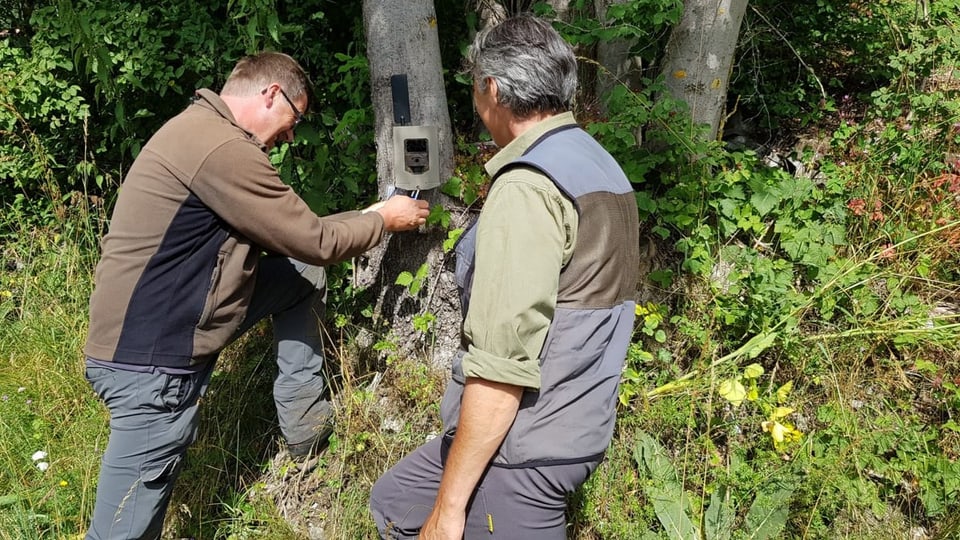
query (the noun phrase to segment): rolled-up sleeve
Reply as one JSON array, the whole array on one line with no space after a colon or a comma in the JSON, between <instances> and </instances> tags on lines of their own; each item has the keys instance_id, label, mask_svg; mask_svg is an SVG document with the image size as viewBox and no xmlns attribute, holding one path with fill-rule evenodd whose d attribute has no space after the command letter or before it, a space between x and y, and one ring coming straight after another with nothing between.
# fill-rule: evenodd
<instances>
[{"instance_id":1,"label":"rolled-up sleeve","mask_svg":"<svg viewBox=\"0 0 960 540\"><path fill-rule=\"evenodd\" d=\"M476 246L476 260L470 306L464 322L464 335L468 349L462 361L463 375L535 389L540 387L539 357L555 310L560 271L572 252L576 231L576 213L571 202L562 196L550 180L530 169L516 169L506 173L494 183L479 219Z\"/></svg>"}]
</instances>

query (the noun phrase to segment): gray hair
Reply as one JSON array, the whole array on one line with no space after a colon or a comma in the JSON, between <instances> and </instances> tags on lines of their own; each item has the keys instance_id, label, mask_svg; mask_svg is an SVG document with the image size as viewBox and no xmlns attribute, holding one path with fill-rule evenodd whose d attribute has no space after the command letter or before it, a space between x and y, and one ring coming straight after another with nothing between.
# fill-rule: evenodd
<instances>
[{"instance_id":1,"label":"gray hair","mask_svg":"<svg viewBox=\"0 0 960 540\"><path fill-rule=\"evenodd\" d=\"M478 33L467 53L465 67L481 91L486 91L488 76L497 82L499 103L507 108L519 118L525 118L536 112L562 112L570 109L577 84L577 68L576 59L570 46L547 21L528 15L522 15L506 19L497 25L486 28Z\"/></svg>"}]
</instances>

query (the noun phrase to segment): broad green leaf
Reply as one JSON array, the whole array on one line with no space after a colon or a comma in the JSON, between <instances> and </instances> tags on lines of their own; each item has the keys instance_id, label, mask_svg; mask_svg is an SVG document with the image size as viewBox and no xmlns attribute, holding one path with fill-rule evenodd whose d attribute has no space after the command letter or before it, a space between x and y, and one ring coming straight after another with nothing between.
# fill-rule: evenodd
<instances>
[{"instance_id":1,"label":"broad green leaf","mask_svg":"<svg viewBox=\"0 0 960 540\"><path fill-rule=\"evenodd\" d=\"M711 494L711 499L710 504L704 515L704 534L706 540L729 540L733 529L734 519L735 515L726 488L721 488Z\"/></svg>"},{"instance_id":2,"label":"broad green leaf","mask_svg":"<svg viewBox=\"0 0 960 540\"><path fill-rule=\"evenodd\" d=\"M646 495L651 501L658 519L667 532L669 538L688 539L700 539L700 531L688 516L687 512L690 506L688 497L679 481L677 473L662 446L651 435L641 432L638 435L639 441L634 453L634 458L640 467L641 473L645 471L650 479L645 484Z\"/></svg>"},{"instance_id":3,"label":"broad green leaf","mask_svg":"<svg viewBox=\"0 0 960 540\"><path fill-rule=\"evenodd\" d=\"M773 482L765 487L761 488L745 519L745 527L749 540L766 540L778 537L787 522L789 511L789 504L796 486L794 482L782 480Z\"/></svg>"},{"instance_id":4,"label":"broad green leaf","mask_svg":"<svg viewBox=\"0 0 960 540\"><path fill-rule=\"evenodd\" d=\"M934 363L930 361L923 359L917 359L914 364L916 370L919 371L930 374L935 374L939 371L939 367Z\"/></svg>"},{"instance_id":5,"label":"broad green leaf","mask_svg":"<svg viewBox=\"0 0 960 540\"><path fill-rule=\"evenodd\" d=\"M635 193L635 198L637 202L638 209L649 214L656 212L657 208L657 204L648 191L641 191Z\"/></svg>"},{"instance_id":6,"label":"broad green leaf","mask_svg":"<svg viewBox=\"0 0 960 540\"><path fill-rule=\"evenodd\" d=\"M775 208L779 204L780 200L778 196L770 191L763 191L755 193L751 196L750 201L753 206L762 217Z\"/></svg>"},{"instance_id":7,"label":"broad green leaf","mask_svg":"<svg viewBox=\"0 0 960 540\"><path fill-rule=\"evenodd\" d=\"M411 273L407 271L403 271L396 277L395 284L407 287L414 281L414 277Z\"/></svg>"}]
</instances>

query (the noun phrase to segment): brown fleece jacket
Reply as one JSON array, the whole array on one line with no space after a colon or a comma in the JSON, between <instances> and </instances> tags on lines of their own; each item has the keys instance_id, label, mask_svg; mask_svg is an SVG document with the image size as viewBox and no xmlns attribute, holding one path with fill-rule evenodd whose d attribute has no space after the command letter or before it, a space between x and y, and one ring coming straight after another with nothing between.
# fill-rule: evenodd
<instances>
[{"instance_id":1,"label":"brown fleece jacket","mask_svg":"<svg viewBox=\"0 0 960 540\"><path fill-rule=\"evenodd\" d=\"M95 288L90 301L90 327L84 353L94 359L128 364L185 367L211 359L225 346L243 320L253 291L259 257L264 250L323 266L350 258L378 245L384 234L383 218L377 213L351 212L320 218L279 177L266 154L266 148L255 136L239 127L226 104L212 91L200 89L194 102L160 129L143 148L123 181L108 233L102 241L102 256L96 270Z\"/></svg>"}]
</instances>

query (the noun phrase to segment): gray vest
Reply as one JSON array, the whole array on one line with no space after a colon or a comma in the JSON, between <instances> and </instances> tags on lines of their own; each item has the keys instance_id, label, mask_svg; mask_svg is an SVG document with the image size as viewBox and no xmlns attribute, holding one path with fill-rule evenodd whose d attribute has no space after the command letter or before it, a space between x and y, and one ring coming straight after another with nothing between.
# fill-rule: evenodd
<instances>
[{"instance_id":1,"label":"gray vest","mask_svg":"<svg viewBox=\"0 0 960 540\"><path fill-rule=\"evenodd\" d=\"M560 274L556 310L539 357L541 372L541 389L525 391L514 423L492 462L497 467L526 467L595 461L601 458L613 435L618 386L633 328L639 256L639 227L637 207L632 187L618 164L590 135L575 126L565 126L547 133L531 146L523 156L503 168L498 175L514 167L533 167L548 176L575 205L579 215L578 239L572 257ZM461 291L462 313L467 314L473 277L476 229L472 227L464 233L457 247L456 279ZM465 379L460 365L466 349L465 343L454 360L452 377L440 406L446 432L455 431Z\"/></svg>"}]
</instances>

